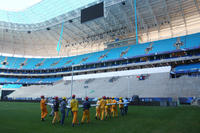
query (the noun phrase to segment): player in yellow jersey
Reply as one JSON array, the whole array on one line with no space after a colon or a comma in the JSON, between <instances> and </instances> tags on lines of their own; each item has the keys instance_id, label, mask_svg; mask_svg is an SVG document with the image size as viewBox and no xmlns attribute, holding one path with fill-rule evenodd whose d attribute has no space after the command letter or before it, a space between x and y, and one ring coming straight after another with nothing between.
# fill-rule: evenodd
<instances>
[{"instance_id":1,"label":"player in yellow jersey","mask_svg":"<svg viewBox=\"0 0 200 133\"><path fill-rule=\"evenodd\" d=\"M112 105L113 103L111 111L113 116L114 117L118 116L117 104L116 106L117 102L113 96L112 98Z\"/></svg>"},{"instance_id":2,"label":"player in yellow jersey","mask_svg":"<svg viewBox=\"0 0 200 133\"><path fill-rule=\"evenodd\" d=\"M109 105L109 116L111 120L112 112L111 113L112 110L112 105ZM109 97L109 104L112 104L112 99L113 98Z\"/></svg>"},{"instance_id":3,"label":"player in yellow jersey","mask_svg":"<svg viewBox=\"0 0 200 133\"><path fill-rule=\"evenodd\" d=\"M101 114L100 109L100 102L101 98L98 98L96 105L96 117L94 118L99 119L101 118L100 115L101 117L100 112Z\"/></svg>"},{"instance_id":4,"label":"player in yellow jersey","mask_svg":"<svg viewBox=\"0 0 200 133\"><path fill-rule=\"evenodd\" d=\"M44 121L44 119L48 113L47 110L46 105L46 101L44 96L41 96L40 106L41 112L41 121Z\"/></svg>"},{"instance_id":5,"label":"player in yellow jersey","mask_svg":"<svg viewBox=\"0 0 200 133\"><path fill-rule=\"evenodd\" d=\"M122 116L124 116L124 106L122 97L120 97L119 100L119 107L121 115Z\"/></svg>"},{"instance_id":6,"label":"player in yellow jersey","mask_svg":"<svg viewBox=\"0 0 200 133\"><path fill-rule=\"evenodd\" d=\"M106 101L105 110L105 116L106 120L107 120L109 109L108 105L106 104L110 103L108 101L108 97L104 100Z\"/></svg>"},{"instance_id":7,"label":"player in yellow jersey","mask_svg":"<svg viewBox=\"0 0 200 133\"><path fill-rule=\"evenodd\" d=\"M110 98L108 96L106 99L105 113L106 120L108 117L111 118L111 110L110 109L111 105L108 104L111 104Z\"/></svg>"},{"instance_id":8,"label":"player in yellow jersey","mask_svg":"<svg viewBox=\"0 0 200 133\"><path fill-rule=\"evenodd\" d=\"M73 128L75 124L79 124L79 122L77 118L78 108L78 102L75 98L75 95L72 95L72 99L70 105L71 105L71 109L73 113L73 117L72 126Z\"/></svg>"},{"instance_id":9,"label":"player in yellow jersey","mask_svg":"<svg viewBox=\"0 0 200 133\"><path fill-rule=\"evenodd\" d=\"M103 97L100 101L100 105L101 115L101 120L105 119L104 118L105 109L106 103L106 99L105 101L106 97L104 95Z\"/></svg>"}]
</instances>

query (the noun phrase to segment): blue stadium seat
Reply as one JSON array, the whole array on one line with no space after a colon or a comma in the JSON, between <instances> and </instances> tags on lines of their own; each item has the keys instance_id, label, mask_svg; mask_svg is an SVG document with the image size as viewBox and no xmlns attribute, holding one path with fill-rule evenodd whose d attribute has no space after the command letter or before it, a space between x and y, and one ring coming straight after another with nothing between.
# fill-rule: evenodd
<instances>
[{"instance_id":1,"label":"blue stadium seat","mask_svg":"<svg viewBox=\"0 0 200 133\"><path fill-rule=\"evenodd\" d=\"M60 59L58 58L46 58L42 65L37 67L37 69L44 69L52 67L51 66L51 64L52 64Z\"/></svg>"},{"instance_id":2,"label":"blue stadium seat","mask_svg":"<svg viewBox=\"0 0 200 133\"><path fill-rule=\"evenodd\" d=\"M196 34L194 34L186 36L186 47L187 49L200 48L200 33Z\"/></svg>"},{"instance_id":3,"label":"blue stadium seat","mask_svg":"<svg viewBox=\"0 0 200 133\"><path fill-rule=\"evenodd\" d=\"M149 43L143 43L145 44L132 45L129 50L125 57L130 58L132 57L143 56L145 55L145 50L149 45Z\"/></svg>"},{"instance_id":4,"label":"blue stadium seat","mask_svg":"<svg viewBox=\"0 0 200 133\"><path fill-rule=\"evenodd\" d=\"M125 47L115 48L110 50L110 53L109 51L106 57L107 58L103 58L102 61L105 61L119 59L120 57L121 52L122 52L128 48L127 46Z\"/></svg>"},{"instance_id":5,"label":"blue stadium seat","mask_svg":"<svg viewBox=\"0 0 200 133\"><path fill-rule=\"evenodd\" d=\"M16 69L20 69L21 65L20 67L21 63L23 63L25 60L25 58L15 58L15 62L13 64L12 68ZM13 58L14 58L14 57L13 56Z\"/></svg>"},{"instance_id":6,"label":"blue stadium seat","mask_svg":"<svg viewBox=\"0 0 200 133\"><path fill-rule=\"evenodd\" d=\"M99 59L99 57L105 54L108 50L106 50L104 51L97 52L90 54L92 55L88 58L89 59L84 62L86 63L93 63L101 61Z\"/></svg>"},{"instance_id":7,"label":"blue stadium seat","mask_svg":"<svg viewBox=\"0 0 200 133\"><path fill-rule=\"evenodd\" d=\"M42 62L43 59L39 58L29 58L29 60L28 58L26 63L22 68L22 69L26 69L31 70L35 69L37 64Z\"/></svg>"}]
</instances>

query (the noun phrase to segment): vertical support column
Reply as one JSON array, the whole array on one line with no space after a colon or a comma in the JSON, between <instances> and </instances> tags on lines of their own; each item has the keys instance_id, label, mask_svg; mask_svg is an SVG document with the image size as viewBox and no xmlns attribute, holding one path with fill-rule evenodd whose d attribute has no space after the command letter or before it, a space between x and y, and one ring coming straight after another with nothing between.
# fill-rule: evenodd
<instances>
[{"instance_id":1,"label":"vertical support column","mask_svg":"<svg viewBox=\"0 0 200 133\"><path fill-rule=\"evenodd\" d=\"M135 26L136 40L136 46L138 43L138 37L137 24L137 15L136 4L136 0L134 0L134 4L135 14Z\"/></svg>"},{"instance_id":2,"label":"vertical support column","mask_svg":"<svg viewBox=\"0 0 200 133\"><path fill-rule=\"evenodd\" d=\"M71 82L71 98L72 100L72 95L73 83L73 66L72 64L72 69Z\"/></svg>"},{"instance_id":3,"label":"vertical support column","mask_svg":"<svg viewBox=\"0 0 200 133\"><path fill-rule=\"evenodd\" d=\"M89 87L84 88L86 89L85 92L85 97L87 97L87 88Z\"/></svg>"},{"instance_id":4,"label":"vertical support column","mask_svg":"<svg viewBox=\"0 0 200 133\"><path fill-rule=\"evenodd\" d=\"M129 93L130 87L130 76L126 77L128 78L128 92L127 96L129 99L130 96L129 95L130 91Z\"/></svg>"}]
</instances>

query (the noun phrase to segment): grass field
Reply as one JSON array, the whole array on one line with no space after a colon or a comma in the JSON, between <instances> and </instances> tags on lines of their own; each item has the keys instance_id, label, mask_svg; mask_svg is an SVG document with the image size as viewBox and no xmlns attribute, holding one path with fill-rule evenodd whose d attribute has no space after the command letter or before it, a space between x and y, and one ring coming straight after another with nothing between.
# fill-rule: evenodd
<instances>
[{"instance_id":1,"label":"grass field","mask_svg":"<svg viewBox=\"0 0 200 133\"><path fill-rule=\"evenodd\" d=\"M78 126L74 127L71 127L71 117L66 119L64 127L57 123L54 127L51 123L52 117L48 116L45 122L40 122L40 109L38 103L16 103L0 102L0 133L68 133L72 132L77 133L200 133L200 108L198 107L185 106L176 108L170 107L155 107L129 106L129 111L127 116L116 118L110 120L98 121L100 120L95 120L94 116L95 112L93 107L91 110L91 123ZM82 111L80 108L79 113L79 121L82 115Z\"/></svg>"}]
</instances>

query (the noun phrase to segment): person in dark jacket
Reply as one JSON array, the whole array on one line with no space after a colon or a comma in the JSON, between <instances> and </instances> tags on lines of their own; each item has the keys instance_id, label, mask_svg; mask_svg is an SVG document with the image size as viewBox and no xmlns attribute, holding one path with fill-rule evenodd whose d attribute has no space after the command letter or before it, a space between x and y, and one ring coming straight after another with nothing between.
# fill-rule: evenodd
<instances>
[{"instance_id":1,"label":"person in dark jacket","mask_svg":"<svg viewBox=\"0 0 200 133\"><path fill-rule=\"evenodd\" d=\"M87 98L86 96L85 101L83 104L83 114L81 124L82 122L82 125L87 117L87 123L91 122L90 121L90 114L89 110L91 106L90 107L90 102L88 100L88 96Z\"/></svg>"},{"instance_id":2,"label":"person in dark jacket","mask_svg":"<svg viewBox=\"0 0 200 133\"><path fill-rule=\"evenodd\" d=\"M60 121L59 112L59 102L58 97L55 97L55 100L53 104L54 110L54 117L52 121L52 124L55 124L56 120L59 122Z\"/></svg>"},{"instance_id":3,"label":"person in dark jacket","mask_svg":"<svg viewBox=\"0 0 200 133\"><path fill-rule=\"evenodd\" d=\"M121 96L119 99L119 103L118 101L119 105L119 107L121 115L122 116L124 116L124 103L123 105L124 102Z\"/></svg>"},{"instance_id":4,"label":"person in dark jacket","mask_svg":"<svg viewBox=\"0 0 200 133\"><path fill-rule=\"evenodd\" d=\"M61 107L61 125L64 125L65 114L66 104L66 97L63 97L62 100L61 105L60 109Z\"/></svg>"},{"instance_id":5,"label":"person in dark jacket","mask_svg":"<svg viewBox=\"0 0 200 133\"><path fill-rule=\"evenodd\" d=\"M128 98L125 98L124 101L124 114L127 115L128 109Z\"/></svg>"}]
</instances>

